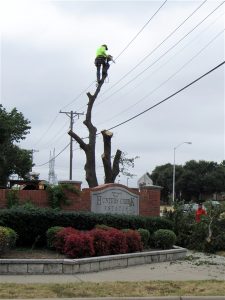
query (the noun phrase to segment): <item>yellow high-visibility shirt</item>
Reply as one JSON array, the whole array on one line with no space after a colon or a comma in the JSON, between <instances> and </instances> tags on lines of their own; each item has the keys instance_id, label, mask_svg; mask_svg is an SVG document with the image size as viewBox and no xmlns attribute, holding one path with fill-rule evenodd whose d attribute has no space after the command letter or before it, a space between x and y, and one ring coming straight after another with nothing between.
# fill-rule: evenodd
<instances>
[{"instance_id":1,"label":"yellow high-visibility shirt","mask_svg":"<svg viewBox=\"0 0 225 300\"><path fill-rule=\"evenodd\" d=\"M96 52L96 57L101 56L107 57L108 56L106 52L106 50L104 46L102 46L98 48Z\"/></svg>"}]
</instances>

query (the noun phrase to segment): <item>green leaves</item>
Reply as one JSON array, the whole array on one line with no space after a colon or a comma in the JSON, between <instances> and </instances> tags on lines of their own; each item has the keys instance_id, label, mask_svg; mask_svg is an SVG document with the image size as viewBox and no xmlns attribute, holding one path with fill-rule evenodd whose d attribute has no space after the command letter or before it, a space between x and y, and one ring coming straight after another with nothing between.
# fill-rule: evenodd
<instances>
[{"instance_id":1,"label":"green leaves","mask_svg":"<svg viewBox=\"0 0 225 300\"><path fill-rule=\"evenodd\" d=\"M30 125L29 127L30 122L26 119L24 117L22 113L18 112L16 108L13 108L11 112L8 113L2 105L0 105L0 144L4 143L5 142L11 142L9 143L15 142L19 142L20 140L25 138L25 136L29 133Z\"/></svg>"},{"instance_id":2,"label":"green leaves","mask_svg":"<svg viewBox=\"0 0 225 300\"><path fill-rule=\"evenodd\" d=\"M11 112L7 112L4 107L0 104L0 185L5 186L7 180L10 175L14 173L19 175L19 176L23 177L31 170L32 164L32 158L31 151L25 150L14 144L19 142L21 140L25 139L25 136L29 133L30 125L29 127L30 122L26 119L24 117L22 113L18 112L16 108L13 108Z\"/></svg>"},{"instance_id":3,"label":"green leaves","mask_svg":"<svg viewBox=\"0 0 225 300\"><path fill-rule=\"evenodd\" d=\"M219 193L224 191L225 183L225 163L224 161L219 164L217 162L200 160L200 161L191 160L187 162L184 166L180 166L176 165L176 197L180 200L184 199L189 202L192 198L196 198L197 200L201 200L202 195L207 194ZM152 171L151 177L155 185L159 185L163 187L162 194L161 193L163 201L168 201L172 192L173 170L173 165L168 163L164 165L158 166Z\"/></svg>"}]
</instances>

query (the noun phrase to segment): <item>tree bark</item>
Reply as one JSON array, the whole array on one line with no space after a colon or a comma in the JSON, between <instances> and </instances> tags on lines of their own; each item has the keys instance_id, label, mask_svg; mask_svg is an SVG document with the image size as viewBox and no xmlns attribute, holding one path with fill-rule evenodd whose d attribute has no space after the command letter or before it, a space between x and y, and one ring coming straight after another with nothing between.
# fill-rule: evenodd
<instances>
[{"instance_id":1,"label":"tree bark","mask_svg":"<svg viewBox=\"0 0 225 300\"><path fill-rule=\"evenodd\" d=\"M114 158L113 163L113 176L112 178L114 183L116 178L120 172L120 170L119 166L121 158L122 152L122 151L118 149Z\"/></svg>"},{"instance_id":2,"label":"tree bark","mask_svg":"<svg viewBox=\"0 0 225 300\"><path fill-rule=\"evenodd\" d=\"M104 152L102 155L102 159L104 168L105 176L105 183L114 183L116 178L120 171L119 168L119 164L122 152L119 150L117 150L113 163L113 168L111 165L111 139L113 135L113 133L109 131L105 130L104 130L100 133L102 133L104 145Z\"/></svg>"}]
</instances>

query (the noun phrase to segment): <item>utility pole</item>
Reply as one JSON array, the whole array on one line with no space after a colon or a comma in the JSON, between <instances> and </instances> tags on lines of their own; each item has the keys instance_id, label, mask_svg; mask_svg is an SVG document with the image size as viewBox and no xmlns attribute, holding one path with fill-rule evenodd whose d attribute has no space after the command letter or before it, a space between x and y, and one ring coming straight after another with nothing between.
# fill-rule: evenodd
<instances>
[{"instance_id":1,"label":"utility pole","mask_svg":"<svg viewBox=\"0 0 225 300\"><path fill-rule=\"evenodd\" d=\"M63 113L67 115L70 119L70 130L73 131L73 129L74 117L77 116L79 118L80 115L84 115L84 113L79 113L71 111L69 112L64 112L60 110L60 113ZM70 165L69 176L69 180L72 180L72 167L73 151L73 139L70 135Z\"/></svg>"}]
</instances>

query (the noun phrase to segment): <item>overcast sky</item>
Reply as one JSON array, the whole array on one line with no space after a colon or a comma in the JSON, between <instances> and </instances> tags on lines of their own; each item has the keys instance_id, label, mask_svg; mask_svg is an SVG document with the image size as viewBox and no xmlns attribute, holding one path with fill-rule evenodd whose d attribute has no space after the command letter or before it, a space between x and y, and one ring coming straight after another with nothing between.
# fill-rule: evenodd
<instances>
[{"instance_id":1,"label":"overcast sky","mask_svg":"<svg viewBox=\"0 0 225 300\"><path fill-rule=\"evenodd\" d=\"M68 130L71 120L64 114L60 114L59 110L85 113L88 100L86 92L95 92L96 69L94 63L96 49L102 44L108 44L109 52L116 58L116 64L111 65L108 78L95 104L93 111L93 123L99 131L110 128L143 111L172 94L224 61L224 22L225 4L216 9L223 1L173 1L169 0L162 6L165 0L151 1L21 1L2 0L0 11L1 33L1 94L0 103L9 111L15 106L31 123L31 130L25 141L20 144L22 148L38 150L34 155L34 171L39 172L41 179L48 179L50 150L58 154L69 142ZM192 142L191 146L185 143L176 149L176 164L183 164L191 159L221 162L225 159L224 122L224 65L196 83L160 105L137 118L113 130L112 153L119 149L127 153L128 157L139 156L132 171L137 176L129 180L129 186L136 186L138 178L147 171L151 173L156 166L173 162L174 147L184 142ZM73 146L73 180L83 181L83 187L87 186L84 170L85 155L74 141ZM69 176L69 146L55 159L55 170L58 180L67 180ZM101 159L103 148L102 139L99 134L96 147L97 173L99 184L104 182L104 174ZM82 137L87 136L87 131L83 123L84 117L80 116L74 123L74 131ZM122 176L118 180L123 184L127 184L127 178ZM149 21L160 7L158 13Z\"/></svg>"}]
</instances>

